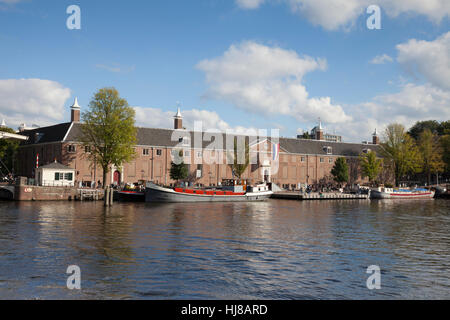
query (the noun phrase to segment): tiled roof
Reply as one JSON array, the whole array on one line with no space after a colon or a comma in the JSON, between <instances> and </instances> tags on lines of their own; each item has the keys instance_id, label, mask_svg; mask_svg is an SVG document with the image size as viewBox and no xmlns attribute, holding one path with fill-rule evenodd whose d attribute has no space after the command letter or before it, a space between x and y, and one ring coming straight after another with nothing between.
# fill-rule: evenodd
<instances>
[{"instance_id":1,"label":"tiled roof","mask_svg":"<svg viewBox=\"0 0 450 320\"><path fill-rule=\"evenodd\" d=\"M310 154L327 155L327 151L323 147L332 147L332 155L353 156L358 156L365 149L370 149L378 153L380 146L369 144L346 143L290 138L280 138L279 140L281 151L298 154ZM168 129L148 128L137 128L137 145L141 146L164 147L174 147L180 143L178 140L172 142L172 135L175 130ZM26 132L31 134L30 139L36 137L35 133L44 133L39 143L62 141L70 127L70 123L66 123L55 126L28 131ZM66 141L70 142L74 142L78 141L81 134L82 123L74 123L67 135ZM210 145L213 141L203 141L203 148ZM193 144L194 138L194 132L187 132L190 136ZM223 146L226 147L226 141L223 134ZM181 135L186 134L186 132L182 132ZM35 143L33 139L31 143Z\"/></svg>"},{"instance_id":2,"label":"tiled roof","mask_svg":"<svg viewBox=\"0 0 450 320\"><path fill-rule=\"evenodd\" d=\"M28 141L22 143L22 145L39 144L57 142L63 141L64 138L70 127L71 123L64 123L56 125L47 127L38 128L30 130L27 130L19 134L24 135L29 137Z\"/></svg>"},{"instance_id":3,"label":"tiled roof","mask_svg":"<svg viewBox=\"0 0 450 320\"><path fill-rule=\"evenodd\" d=\"M285 150L289 153L306 154L313 154L326 155L327 151L325 147L332 147L331 153L334 155L351 156L357 156L362 153L366 149L370 149L378 153L380 146L371 144L344 143L342 142L333 142L313 140L300 139L284 138L280 138L280 147Z\"/></svg>"},{"instance_id":4,"label":"tiled roof","mask_svg":"<svg viewBox=\"0 0 450 320\"><path fill-rule=\"evenodd\" d=\"M54 162L47 165L41 167L41 168L48 169L68 170L75 170L71 168L62 164L57 162Z\"/></svg>"}]
</instances>

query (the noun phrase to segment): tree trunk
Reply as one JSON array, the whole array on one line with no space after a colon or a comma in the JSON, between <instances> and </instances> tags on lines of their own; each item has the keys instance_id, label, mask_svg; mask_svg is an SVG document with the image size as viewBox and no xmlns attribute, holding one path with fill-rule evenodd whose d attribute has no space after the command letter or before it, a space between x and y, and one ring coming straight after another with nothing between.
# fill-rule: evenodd
<instances>
[{"instance_id":1,"label":"tree trunk","mask_svg":"<svg viewBox=\"0 0 450 320\"><path fill-rule=\"evenodd\" d=\"M109 172L108 167L103 167L103 188L106 189L107 185L107 178L108 172L108 170Z\"/></svg>"}]
</instances>

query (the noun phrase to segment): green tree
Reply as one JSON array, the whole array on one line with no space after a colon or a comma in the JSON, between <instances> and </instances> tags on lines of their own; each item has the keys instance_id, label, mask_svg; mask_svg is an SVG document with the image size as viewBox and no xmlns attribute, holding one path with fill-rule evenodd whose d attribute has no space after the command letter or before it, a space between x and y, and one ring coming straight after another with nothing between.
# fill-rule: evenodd
<instances>
[{"instance_id":1,"label":"green tree","mask_svg":"<svg viewBox=\"0 0 450 320\"><path fill-rule=\"evenodd\" d=\"M450 172L450 129L447 129L444 134L441 138L441 143L443 158L444 164L445 162L446 167L445 171L448 172Z\"/></svg>"},{"instance_id":2,"label":"green tree","mask_svg":"<svg viewBox=\"0 0 450 320\"><path fill-rule=\"evenodd\" d=\"M407 134L403 125L399 124L391 124L385 129L384 140L381 144L381 152L383 156L391 162L393 167L396 187L398 186L401 178L410 172L415 173L420 172L421 166L421 159L419 150L414 141L408 133Z\"/></svg>"},{"instance_id":3,"label":"green tree","mask_svg":"<svg viewBox=\"0 0 450 320\"><path fill-rule=\"evenodd\" d=\"M450 120L446 121L444 121L440 123L440 126L438 130L438 134L439 136L443 136L449 134L450 134Z\"/></svg>"},{"instance_id":4,"label":"green tree","mask_svg":"<svg viewBox=\"0 0 450 320\"><path fill-rule=\"evenodd\" d=\"M377 159L377 154L373 151L369 151L368 153L360 155L360 164L362 171L362 177L368 177L370 183L373 183L380 173L382 168L382 163L383 163L381 159Z\"/></svg>"},{"instance_id":5,"label":"green tree","mask_svg":"<svg viewBox=\"0 0 450 320\"><path fill-rule=\"evenodd\" d=\"M423 171L426 175L428 184L432 183L431 182L431 174L443 172L445 168L445 164L442 158L442 150L438 135L432 132L428 129L426 129L419 135L418 145L422 159L422 165Z\"/></svg>"},{"instance_id":6,"label":"green tree","mask_svg":"<svg viewBox=\"0 0 450 320\"><path fill-rule=\"evenodd\" d=\"M179 150L175 156L175 163L173 160L171 163L170 174L170 178L175 181L179 182L179 180L183 180L187 179L189 175L189 171L188 166L184 163L183 158L183 154L184 154L183 150Z\"/></svg>"},{"instance_id":7,"label":"green tree","mask_svg":"<svg viewBox=\"0 0 450 320\"><path fill-rule=\"evenodd\" d=\"M312 139L312 136L306 131L301 135L302 139L308 139L308 140Z\"/></svg>"},{"instance_id":8,"label":"green tree","mask_svg":"<svg viewBox=\"0 0 450 320\"><path fill-rule=\"evenodd\" d=\"M111 165L118 167L131 160L135 157L135 150L137 130L135 126L135 110L129 106L127 101L119 96L119 92L114 88L103 88L96 93L89 105L90 110L82 114L83 125L82 128L81 140L84 146L88 147L90 151L87 155L91 162L100 165L103 170L103 181L104 187L106 187L107 175L110 170Z\"/></svg>"},{"instance_id":9,"label":"green tree","mask_svg":"<svg viewBox=\"0 0 450 320\"><path fill-rule=\"evenodd\" d=\"M431 131L433 133L437 133L440 131L441 125L438 121L434 120L429 120L425 121L420 121L416 122L414 126L409 129L408 133L413 139L418 140L422 132L427 129Z\"/></svg>"},{"instance_id":10,"label":"green tree","mask_svg":"<svg viewBox=\"0 0 450 320\"><path fill-rule=\"evenodd\" d=\"M183 162L182 162L179 164L177 164L173 162L171 162L170 174L170 178L173 180L177 181L178 184L179 180L186 180L189 174L188 170L188 166Z\"/></svg>"},{"instance_id":11,"label":"green tree","mask_svg":"<svg viewBox=\"0 0 450 320\"><path fill-rule=\"evenodd\" d=\"M348 181L349 179L349 168L346 159L342 157L341 157L337 159L336 160L334 166L331 171L331 173L334 179L337 183L343 183Z\"/></svg>"},{"instance_id":12,"label":"green tree","mask_svg":"<svg viewBox=\"0 0 450 320\"><path fill-rule=\"evenodd\" d=\"M4 174L13 173L14 169L15 155L20 143L19 141L11 139L0 139L0 159L2 163L0 166L1 171ZM16 132L10 128L5 127L0 129L0 131L15 134ZM16 159L19 160L21 159Z\"/></svg>"},{"instance_id":13,"label":"green tree","mask_svg":"<svg viewBox=\"0 0 450 320\"><path fill-rule=\"evenodd\" d=\"M234 174L240 179L245 172L250 163L250 159L249 144L246 138L244 144L238 142L238 138L234 136L234 148L233 152L228 154L230 166Z\"/></svg>"}]
</instances>

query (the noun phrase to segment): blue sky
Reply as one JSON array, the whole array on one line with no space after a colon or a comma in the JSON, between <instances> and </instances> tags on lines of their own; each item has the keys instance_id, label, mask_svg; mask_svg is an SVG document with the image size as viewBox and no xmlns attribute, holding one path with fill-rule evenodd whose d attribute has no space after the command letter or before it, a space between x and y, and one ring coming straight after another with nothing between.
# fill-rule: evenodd
<instances>
[{"instance_id":1,"label":"blue sky","mask_svg":"<svg viewBox=\"0 0 450 320\"><path fill-rule=\"evenodd\" d=\"M101 87L114 86L137 110L137 123L142 126L169 127L178 100L189 128L195 120L203 120L206 127L227 128L280 128L282 136L295 136L300 129L311 129L321 116L327 129L342 134L346 141L368 140L376 126L381 130L389 122L396 121L408 126L418 120L431 118L448 121L450 114L450 42L449 25L450 5L446 1L434 0L425 5L403 0L390 2L380 1L382 30L369 30L366 26L367 0L354 0L350 8L341 0L288 0L102 1L0 0L0 114L11 127L21 123L45 125L67 121L69 107L76 95L82 108L86 108L95 91ZM66 8L73 3L81 7L81 30L68 30Z\"/></svg>"}]
</instances>

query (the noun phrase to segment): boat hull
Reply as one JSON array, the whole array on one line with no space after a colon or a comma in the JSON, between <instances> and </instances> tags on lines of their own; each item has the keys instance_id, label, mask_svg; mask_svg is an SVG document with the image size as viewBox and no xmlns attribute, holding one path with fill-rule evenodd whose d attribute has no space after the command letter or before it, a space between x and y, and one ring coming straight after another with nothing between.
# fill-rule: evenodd
<instances>
[{"instance_id":1,"label":"boat hull","mask_svg":"<svg viewBox=\"0 0 450 320\"><path fill-rule=\"evenodd\" d=\"M270 191L262 192L248 193L241 195L220 195L192 194L188 194L176 192L174 190L153 185L148 185L145 194L146 194L145 199L146 202L167 202L171 203L178 202L234 202L257 201L262 201L266 200L271 197L273 193Z\"/></svg>"},{"instance_id":2,"label":"boat hull","mask_svg":"<svg viewBox=\"0 0 450 320\"><path fill-rule=\"evenodd\" d=\"M370 198L373 199L430 199L434 198L435 193L433 191L425 192L385 192L374 190L372 190L370 194Z\"/></svg>"},{"instance_id":3,"label":"boat hull","mask_svg":"<svg viewBox=\"0 0 450 320\"><path fill-rule=\"evenodd\" d=\"M144 202L145 200L145 193L143 192L133 192L120 191L118 194L119 201L126 202Z\"/></svg>"}]
</instances>

